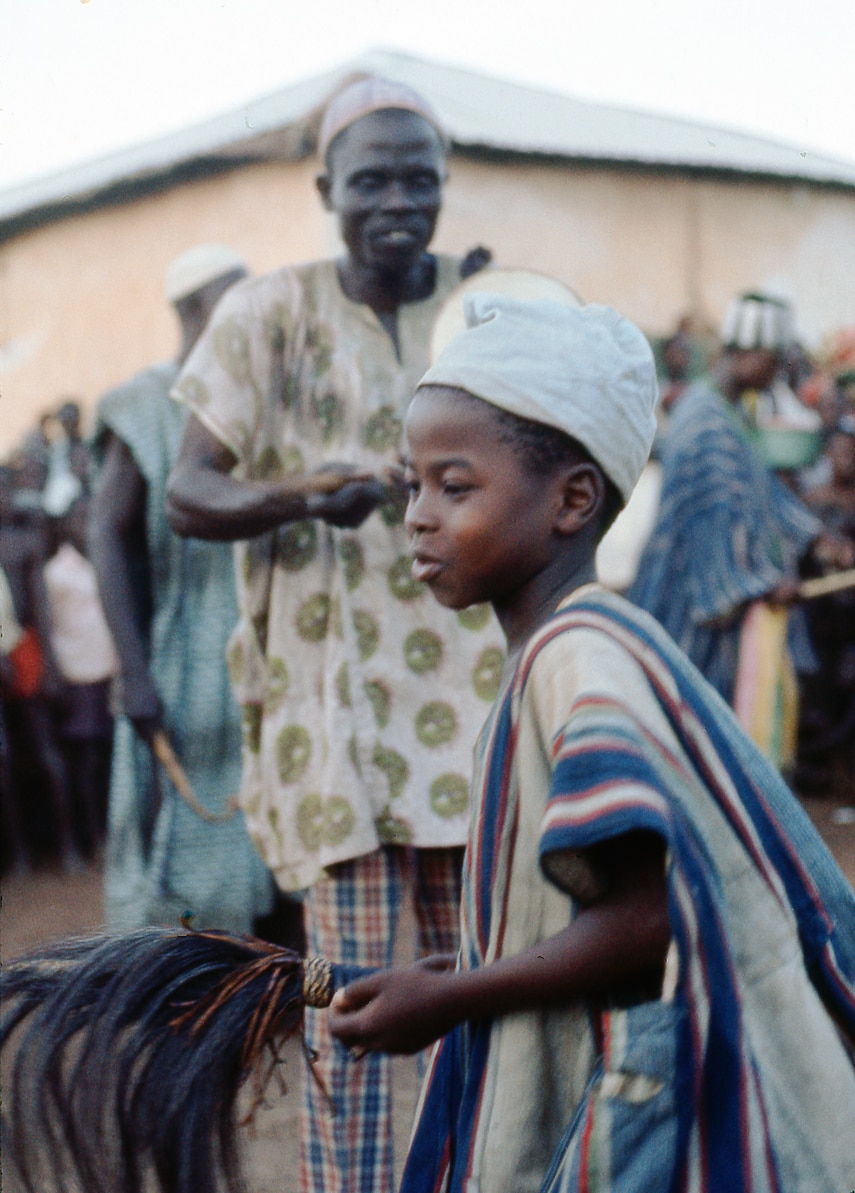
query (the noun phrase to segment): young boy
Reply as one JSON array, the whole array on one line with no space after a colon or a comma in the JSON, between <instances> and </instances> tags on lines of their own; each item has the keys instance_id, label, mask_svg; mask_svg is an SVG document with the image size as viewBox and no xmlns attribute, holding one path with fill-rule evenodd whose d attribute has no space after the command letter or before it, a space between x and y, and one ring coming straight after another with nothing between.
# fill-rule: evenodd
<instances>
[{"instance_id":1,"label":"young boy","mask_svg":"<svg viewBox=\"0 0 855 1193\"><path fill-rule=\"evenodd\" d=\"M855 1072L849 1047L855 1039L855 897L792 795L736 725L730 711L652 619L595 584L596 543L641 472L652 439L655 380L650 350L638 330L607 307L572 308L478 293L467 297L467 324L421 381L406 421L413 574L451 609L491 601L508 640L505 684L476 747L473 811L464 875L461 954L363 978L337 994L329 1014L333 1034L353 1052L410 1053L439 1039L426 1080L402 1185L404 1191L661 1193L666 1190L837 1193L855 1186Z\"/></svg>"}]
</instances>

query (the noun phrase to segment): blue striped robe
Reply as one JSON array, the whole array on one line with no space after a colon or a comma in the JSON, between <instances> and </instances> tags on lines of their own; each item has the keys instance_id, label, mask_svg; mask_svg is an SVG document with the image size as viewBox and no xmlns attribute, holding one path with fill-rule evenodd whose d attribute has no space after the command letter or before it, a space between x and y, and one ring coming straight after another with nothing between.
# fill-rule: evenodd
<instances>
[{"instance_id":1,"label":"blue striped robe","mask_svg":"<svg viewBox=\"0 0 855 1193\"><path fill-rule=\"evenodd\" d=\"M543 913L550 899L564 898L568 920L591 875L584 854L593 843L637 829L653 830L667 842L669 906L675 966L671 995L626 1009L587 1008L590 1043L551 1010L464 1025L438 1043L427 1075L401 1193L522 1193L530 1189L560 1193L845 1193L855 1186L855 1067L841 1036L855 1042L855 895L793 795L738 727L729 709L650 617L596 586L587 586L565 602L527 648L478 745L474 812L465 873L460 965L471 967L520 950L555 931L555 918ZM571 1067L561 1090L554 1078L575 1048L585 1066L582 1082ZM563 1129L558 1132L548 1105L562 1099ZM523 1106L541 1091L541 1116ZM532 870L527 879L517 863L521 856ZM551 1032L545 1057L538 1040Z\"/></svg>"},{"instance_id":2,"label":"blue striped robe","mask_svg":"<svg viewBox=\"0 0 855 1193\"><path fill-rule=\"evenodd\" d=\"M626 596L657 619L712 685L730 704L735 684L741 623L747 604L765 595L787 574L793 574L798 561L821 530L820 523L768 469L751 444L747 425L739 412L709 381L701 380L688 387L672 417L662 451L663 483L657 524L641 558L636 577ZM802 641L801 652L810 650Z\"/></svg>"}]
</instances>

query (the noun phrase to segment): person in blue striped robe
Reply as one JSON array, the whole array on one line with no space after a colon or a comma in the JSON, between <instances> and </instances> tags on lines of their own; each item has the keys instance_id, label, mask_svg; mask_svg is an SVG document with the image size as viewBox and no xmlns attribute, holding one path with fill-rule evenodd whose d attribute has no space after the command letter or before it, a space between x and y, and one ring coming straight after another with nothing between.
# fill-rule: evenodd
<instances>
[{"instance_id":1,"label":"person in blue striped robe","mask_svg":"<svg viewBox=\"0 0 855 1193\"><path fill-rule=\"evenodd\" d=\"M728 707L652 617L596 583L594 556L598 540L637 479L652 441L655 380L649 348L638 330L607 307L578 308L478 293L465 299L467 325L422 380L407 417L408 525L416 574L448 608L490 599L508 640L504 686L476 746L472 817L464 871L460 954L363 977L336 994L330 1012L331 1031L357 1058L371 1051L412 1053L435 1041L401 1186L402 1193L830 1193L855 1186L855 895L788 788L739 727Z\"/></svg>"},{"instance_id":2,"label":"person in blue striped robe","mask_svg":"<svg viewBox=\"0 0 855 1193\"><path fill-rule=\"evenodd\" d=\"M749 295L733 301L722 329L723 351L709 375L689 384L670 418L660 451L663 473L659 515L626 597L655 617L727 702L733 704L743 620L752 602L787 603L794 598L799 563L822 533L822 525L765 463L753 440L757 438L741 401L751 391L764 391L773 381L790 336L788 307L763 295ZM798 662L809 666L812 659L804 625L791 624L791 643ZM827 541L823 546L835 556L836 544Z\"/></svg>"}]
</instances>

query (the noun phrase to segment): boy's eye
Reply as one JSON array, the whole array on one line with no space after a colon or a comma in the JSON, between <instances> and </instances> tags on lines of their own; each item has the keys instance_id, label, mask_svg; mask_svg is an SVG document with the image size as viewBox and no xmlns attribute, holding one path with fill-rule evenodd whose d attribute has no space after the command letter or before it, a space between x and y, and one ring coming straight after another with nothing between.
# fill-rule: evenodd
<instances>
[{"instance_id":1,"label":"boy's eye","mask_svg":"<svg viewBox=\"0 0 855 1193\"><path fill-rule=\"evenodd\" d=\"M459 497L465 494L471 490L472 486L461 481L445 481L442 486L444 494L452 498Z\"/></svg>"}]
</instances>

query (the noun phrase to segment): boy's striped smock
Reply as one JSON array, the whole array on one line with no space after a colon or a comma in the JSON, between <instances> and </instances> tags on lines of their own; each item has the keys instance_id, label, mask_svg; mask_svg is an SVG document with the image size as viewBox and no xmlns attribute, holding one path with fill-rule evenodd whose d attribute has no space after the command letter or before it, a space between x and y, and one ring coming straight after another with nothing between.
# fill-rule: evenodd
<instances>
[{"instance_id":1,"label":"boy's striped smock","mask_svg":"<svg viewBox=\"0 0 855 1193\"><path fill-rule=\"evenodd\" d=\"M574 913L571 898L597 880L583 852L593 843L635 829L653 829L667 840L669 903L677 971L673 998L609 1012L582 1007L512 1016L455 1030L440 1043L431 1062L402 1192L456 1190L474 1193L534 1193L542 1187L576 1193L694 1191L830 1193L855 1187L855 1069L826 1006L855 1039L855 896L792 794L738 728L728 708L649 616L593 585L567 600L529 645L480 739L462 915L462 965L470 967L513 954L564 927Z\"/></svg>"}]
</instances>

